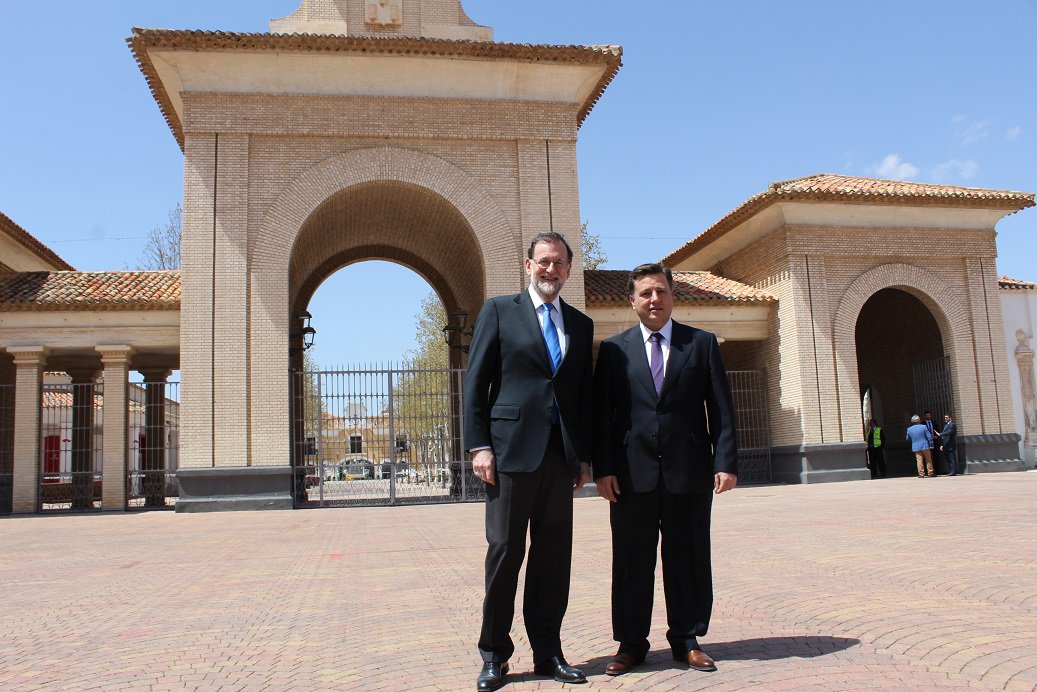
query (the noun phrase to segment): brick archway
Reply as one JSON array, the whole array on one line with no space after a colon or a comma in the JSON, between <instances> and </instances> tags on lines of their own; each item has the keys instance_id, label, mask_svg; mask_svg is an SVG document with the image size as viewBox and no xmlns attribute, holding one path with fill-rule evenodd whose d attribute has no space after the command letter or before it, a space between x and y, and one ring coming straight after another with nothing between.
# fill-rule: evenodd
<instances>
[{"instance_id":1,"label":"brick archway","mask_svg":"<svg viewBox=\"0 0 1037 692\"><path fill-rule=\"evenodd\" d=\"M937 323L945 351L950 360L952 382L958 382L962 373L968 372L967 363L962 362L964 355L955 345L963 340L971 340L971 329L967 316L967 308L957 296L949 293L936 275L912 265L897 263L878 266L859 276L844 293L835 312L832 334L841 416L842 439L846 442L858 442L860 425L859 376L855 333L857 322L866 302L879 291L889 288L899 289L918 299L929 311ZM961 387L955 387L959 409L967 406L967 391ZM900 325L891 325L891 329L904 328ZM933 296L941 296L939 303Z\"/></svg>"},{"instance_id":2,"label":"brick archway","mask_svg":"<svg viewBox=\"0 0 1037 692\"><path fill-rule=\"evenodd\" d=\"M249 242L251 272L250 340L254 351L250 375L254 392L261 387L262 397L252 397L252 420L263 424L252 426L254 454L271 457L271 463L288 457L289 424L270 424L284 419L284 404L289 398L289 319L292 302L311 289L314 277L332 272L332 267L367 258L355 255L360 247L381 247L377 254L388 255L398 251L400 257L368 257L398 260L422 273L422 249L397 236L372 245L370 238L358 238L322 256L311 253L293 253L300 240L305 244L308 224L337 200L377 188L394 190L408 200L424 199L424 203L451 216L452 238L468 261L458 262L452 274L437 269L443 264L432 262L438 273L425 277L440 283L436 288L445 301L476 303L469 310L477 310L484 296L516 290L522 280L519 243L500 207L472 176L445 160L429 154L387 145L341 154L322 161L294 180L268 209L254 238ZM489 271L493 268L514 266L514 272ZM476 287L469 279L477 274ZM297 275L292 277L294 260Z\"/></svg>"}]
</instances>

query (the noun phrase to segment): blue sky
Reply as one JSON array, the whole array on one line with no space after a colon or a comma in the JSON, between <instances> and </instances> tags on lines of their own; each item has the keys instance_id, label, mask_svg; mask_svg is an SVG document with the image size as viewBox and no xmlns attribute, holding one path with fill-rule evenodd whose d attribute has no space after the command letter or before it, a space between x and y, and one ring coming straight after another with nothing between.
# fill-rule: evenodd
<instances>
[{"instance_id":1,"label":"blue sky","mask_svg":"<svg viewBox=\"0 0 1037 692\"><path fill-rule=\"evenodd\" d=\"M983 4L937 0L847 2L742 0L665 2L642 0L464 0L464 7L475 22L493 27L498 41L561 44L621 44L626 64L581 129L579 149L581 211L609 255L608 268L625 268L663 256L774 181L827 172L1037 192L1037 0L994 0ZM182 156L124 42L132 26L265 32L270 18L291 14L299 0L106 0L102 2L50 0L41 16L39 3L0 1L0 209L81 270L137 267L147 230L163 222L182 195ZM327 364L398 360L409 345L410 324L428 285L406 268L366 262L338 272L320 288L312 306L319 362ZM1007 217L998 225L999 273L1037 281L1037 208ZM392 343L363 343L351 336L358 324L394 324Z\"/></svg>"}]
</instances>

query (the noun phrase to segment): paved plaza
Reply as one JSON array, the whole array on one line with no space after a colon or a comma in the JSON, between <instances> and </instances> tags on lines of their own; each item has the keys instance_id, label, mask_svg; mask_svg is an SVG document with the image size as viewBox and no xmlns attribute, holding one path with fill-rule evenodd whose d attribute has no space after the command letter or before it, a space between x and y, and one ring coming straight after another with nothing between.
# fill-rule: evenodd
<instances>
[{"instance_id":1,"label":"paved plaza","mask_svg":"<svg viewBox=\"0 0 1037 692\"><path fill-rule=\"evenodd\" d=\"M463 505L179 515L167 512L95 515L29 516L0 519L0 689L127 690L207 689L274 690L472 690L480 666L475 648L482 588L482 505ZM590 675L585 689L687 690L692 689L1035 689L1037 673L1037 471L920 480L913 478L808 486L745 486L717 499L714 508L715 607L712 628L702 645L718 661L718 673L698 673L672 663L666 649L659 584L650 658L641 670L610 679L602 671L614 649L609 618L610 551L607 504L599 498L577 499L572 599L562 635L568 658ZM531 674L532 662L519 615L515 629L517 649L505 691L561 689L561 684Z\"/></svg>"}]
</instances>

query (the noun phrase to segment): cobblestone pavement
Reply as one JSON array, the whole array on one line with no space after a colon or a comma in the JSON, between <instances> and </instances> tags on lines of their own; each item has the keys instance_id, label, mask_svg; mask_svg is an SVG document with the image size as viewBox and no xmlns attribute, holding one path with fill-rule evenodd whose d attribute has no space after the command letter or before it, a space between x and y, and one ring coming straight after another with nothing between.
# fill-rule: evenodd
<instances>
[{"instance_id":1,"label":"cobblestone pavement","mask_svg":"<svg viewBox=\"0 0 1037 692\"><path fill-rule=\"evenodd\" d=\"M480 504L187 515L160 513L0 518L0 689L127 690L211 689L472 690L479 666L474 644L479 620L484 543ZM572 599L562 634L568 659L588 672L591 682L579 689L687 690L692 689L1035 689L1037 678L1037 471L921 480L913 478L808 486L743 487L719 498L714 505L715 607L713 625L702 646L718 660L718 673L698 673L671 663L665 643L660 579L652 638L654 647L646 665L629 675L608 679L602 671L614 649L609 618L610 550L606 501L597 498L577 499ZM505 691L561 689L561 684L531 674L532 664L520 617L515 628L517 651Z\"/></svg>"}]
</instances>

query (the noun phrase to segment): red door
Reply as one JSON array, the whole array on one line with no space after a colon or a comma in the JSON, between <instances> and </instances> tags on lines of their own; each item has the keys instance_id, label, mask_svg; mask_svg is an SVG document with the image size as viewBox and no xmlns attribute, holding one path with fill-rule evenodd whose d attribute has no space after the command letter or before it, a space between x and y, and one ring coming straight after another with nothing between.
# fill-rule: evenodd
<instances>
[{"instance_id":1,"label":"red door","mask_svg":"<svg viewBox=\"0 0 1037 692\"><path fill-rule=\"evenodd\" d=\"M61 439L59 435L51 435L44 438L44 468L43 470L45 475L56 475L60 473L60 451Z\"/></svg>"}]
</instances>

